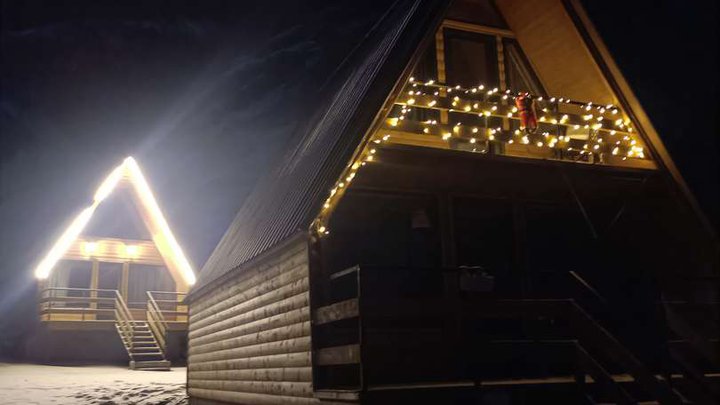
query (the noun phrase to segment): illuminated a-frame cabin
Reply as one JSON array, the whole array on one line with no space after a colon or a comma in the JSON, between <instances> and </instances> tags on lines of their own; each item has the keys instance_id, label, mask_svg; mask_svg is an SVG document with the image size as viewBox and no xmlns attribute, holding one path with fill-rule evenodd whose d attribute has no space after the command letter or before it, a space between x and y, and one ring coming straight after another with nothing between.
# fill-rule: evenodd
<instances>
[{"instance_id":1,"label":"illuminated a-frame cabin","mask_svg":"<svg viewBox=\"0 0 720 405\"><path fill-rule=\"evenodd\" d=\"M130 156L111 172L99 186L89 206L81 211L72 221L37 267L35 273L39 283L40 325L39 332L30 345L30 355L48 361L110 361L130 359L131 368L167 369L171 360L183 358L188 309L182 302L195 279L193 271L171 231L136 161ZM91 226L99 211L107 207L104 214L124 225L109 230ZM128 228L138 231L132 239L125 233L117 235L112 234Z\"/></svg>"},{"instance_id":2,"label":"illuminated a-frame cabin","mask_svg":"<svg viewBox=\"0 0 720 405\"><path fill-rule=\"evenodd\" d=\"M199 275L199 281L189 295L188 388L192 404L449 403L525 404L664 403L714 403L718 398L718 241L695 203L651 123L577 0L402 0L395 3L341 67L333 88L311 98L323 101L280 166L249 197Z\"/></svg>"}]
</instances>

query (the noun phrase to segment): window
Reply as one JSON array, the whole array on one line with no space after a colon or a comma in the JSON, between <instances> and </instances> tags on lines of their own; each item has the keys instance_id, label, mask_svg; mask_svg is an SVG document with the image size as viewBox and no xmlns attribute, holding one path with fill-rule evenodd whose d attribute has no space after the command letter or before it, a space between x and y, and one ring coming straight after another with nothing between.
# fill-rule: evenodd
<instances>
[{"instance_id":1,"label":"window","mask_svg":"<svg viewBox=\"0 0 720 405\"><path fill-rule=\"evenodd\" d=\"M128 295L127 299L128 303L145 303L147 300L147 291L175 291L175 284L171 276L166 268L161 266L145 265L141 264L131 263L129 271L128 290Z\"/></svg>"},{"instance_id":2,"label":"window","mask_svg":"<svg viewBox=\"0 0 720 405\"><path fill-rule=\"evenodd\" d=\"M545 92L525 56L522 52L516 40L506 38L503 41L504 58L507 84L508 88L516 92L527 92L539 95L545 95Z\"/></svg>"},{"instance_id":3,"label":"window","mask_svg":"<svg viewBox=\"0 0 720 405\"><path fill-rule=\"evenodd\" d=\"M510 275L512 265L514 241L513 230L513 216L511 203L503 200L498 200L463 197L453 199L453 224L457 261L458 266L480 267L501 282Z\"/></svg>"},{"instance_id":4,"label":"window","mask_svg":"<svg viewBox=\"0 0 720 405\"><path fill-rule=\"evenodd\" d=\"M493 36L445 28L444 32L446 56L447 83L451 85L460 85L464 87L470 87L482 84L489 87L499 87L497 48L496 40Z\"/></svg>"}]
</instances>

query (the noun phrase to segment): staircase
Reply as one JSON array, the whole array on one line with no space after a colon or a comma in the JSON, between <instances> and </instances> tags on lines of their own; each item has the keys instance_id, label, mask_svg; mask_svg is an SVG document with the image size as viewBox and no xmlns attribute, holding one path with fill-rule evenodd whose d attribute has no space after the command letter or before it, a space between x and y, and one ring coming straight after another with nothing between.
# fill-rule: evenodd
<instances>
[{"instance_id":1,"label":"staircase","mask_svg":"<svg viewBox=\"0 0 720 405\"><path fill-rule=\"evenodd\" d=\"M148 322L142 321L135 321L120 294L118 293L116 297L115 313L116 317L115 325L130 359L129 367L134 370L145 370L166 371L170 371L170 361L166 360L164 353Z\"/></svg>"},{"instance_id":2,"label":"staircase","mask_svg":"<svg viewBox=\"0 0 720 405\"><path fill-rule=\"evenodd\" d=\"M664 366L663 376L655 376L666 384L683 403L704 404L715 404L720 403L720 365L720 354L718 322L717 302L662 301L658 303L663 311L666 324L670 332L666 343L669 357ZM572 274L580 283L585 291L595 296L595 306L603 307L599 311L607 310L607 301L583 279L578 274ZM701 280L706 283L715 281L715 291L717 291L717 277L710 280ZM576 300L582 299L575 296Z\"/></svg>"},{"instance_id":3,"label":"staircase","mask_svg":"<svg viewBox=\"0 0 720 405\"><path fill-rule=\"evenodd\" d=\"M147 370L166 371L170 370L170 361L166 360L164 355L155 337L146 322L142 321L135 321L131 322L132 332L130 339L128 339L122 334L118 328L121 338L130 358L129 367L134 370Z\"/></svg>"}]
</instances>

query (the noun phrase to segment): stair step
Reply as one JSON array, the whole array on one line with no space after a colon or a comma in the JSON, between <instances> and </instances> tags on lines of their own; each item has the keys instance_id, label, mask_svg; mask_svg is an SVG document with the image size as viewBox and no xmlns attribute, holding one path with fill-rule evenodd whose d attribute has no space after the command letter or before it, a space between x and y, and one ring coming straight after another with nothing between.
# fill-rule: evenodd
<instances>
[{"instance_id":1,"label":"stair step","mask_svg":"<svg viewBox=\"0 0 720 405\"><path fill-rule=\"evenodd\" d=\"M158 346L154 346L140 347L133 346L131 349L132 352L145 352L149 351L156 352L160 351Z\"/></svg>"},{"instance_id":2,"label":"stair step","mask_svg":"<svg viewBox=\"0 0 720 405\"><path fill-rule=\"evenodd\" d=\"M155 352L136 352L131 350L132 355L135 356L163 356L162 352L157 351Z\"/></svg>"},{"instance_id":3,"label":"stair step","mask_svg":"<svg viewBox=\"0 0 720 405\"><path fill-rule=\"evenodd\" d=\"M130 369L135 370L146 370L169 371L170 369L170 361L164 360L159 360L157 361L130 361Z\"/></svg>"}]
</instances>

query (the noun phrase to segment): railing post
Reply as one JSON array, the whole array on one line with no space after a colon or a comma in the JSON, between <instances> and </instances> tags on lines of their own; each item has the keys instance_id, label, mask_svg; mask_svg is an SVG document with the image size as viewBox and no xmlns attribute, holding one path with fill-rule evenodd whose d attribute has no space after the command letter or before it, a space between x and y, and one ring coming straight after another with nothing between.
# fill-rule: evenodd
<instances>
[{"instance_id":1,"label":"railing post","mask_svg":"<svg viewBox=\"0 0 720 405\"><path fill-rule=\"evenodd\" d=\"M574 378L579 395L584 396L586 392L586 376L585 371L582 365L582 355L579 348L577 344L575 344L574 349L575 364L574 365Z\"/></svg>"},{"instance_id":2,"label":"railing post","mask_svg":"<svg viewBox=\"0 0 720 405\"><path fill-rule=\"evenodd\" d=\"M97 292L99 281L99 262L97 259L93 259L92 264L91 274L90 289L90 302L89 309L93 310L97 310ZM83 322L85 319L85 312L83 312ZM97 319L97 317L93 316L93 319ZM96 315L98 312L92 312Z\"/></svg>"},{"instance_id":3,"label":"railing post","mask_svg":"<svg viewBox=\"0 0 720 405\"><path fill-rule=\"evenodd\" d=\"M52 320L52 313L53 295L54 290L49 290L48 293L48 301L47 318L49 321Z\"/></svg>"}]
</instances>

